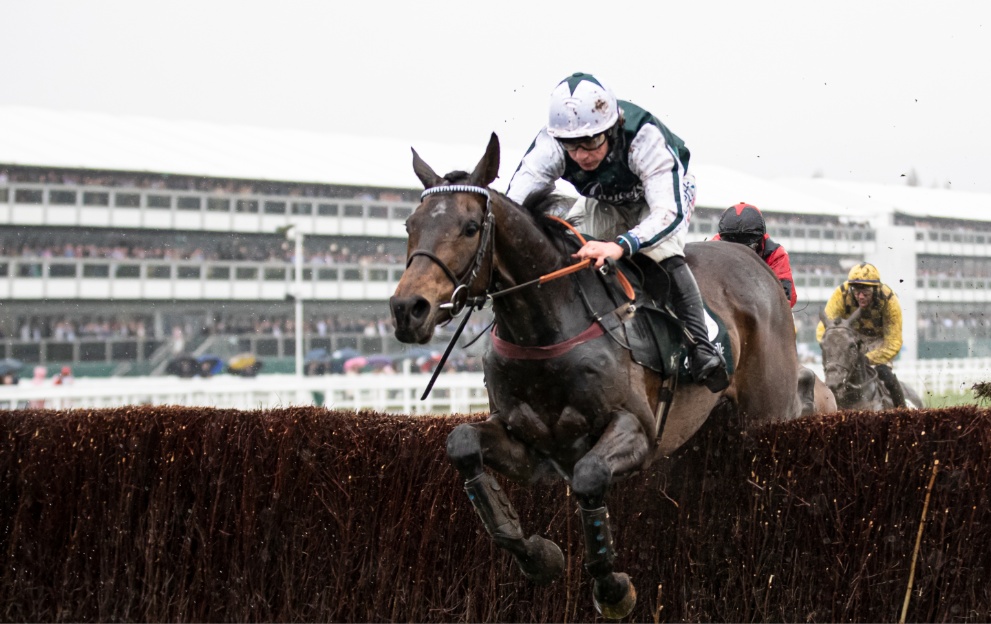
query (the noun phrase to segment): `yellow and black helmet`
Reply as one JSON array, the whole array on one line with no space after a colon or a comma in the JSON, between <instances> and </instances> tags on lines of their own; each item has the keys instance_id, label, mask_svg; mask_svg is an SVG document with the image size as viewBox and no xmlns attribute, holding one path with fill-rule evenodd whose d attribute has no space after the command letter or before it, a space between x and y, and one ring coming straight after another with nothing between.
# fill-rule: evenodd
<instances>
[{"instance_id":1,"label":"yellow and black helmet","mask_svg":"<svg viewBox=\"0 0 991 624\"><path fill-rule=\"evenodd\" d=\"M880 274L878 270L874 265L864 262L854 266L849 272L847 280L849 284L857 284L869 286L881 286Z\"/></svg>"}]
</instances>

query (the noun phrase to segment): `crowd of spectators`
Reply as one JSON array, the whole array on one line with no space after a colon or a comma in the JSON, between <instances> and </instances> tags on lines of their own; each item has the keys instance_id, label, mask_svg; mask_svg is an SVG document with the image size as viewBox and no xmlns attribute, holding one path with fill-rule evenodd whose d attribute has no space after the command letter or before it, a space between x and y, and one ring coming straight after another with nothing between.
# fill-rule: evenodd
<instances>
[{"instance_id":1,"label":"crowd of spectators","mask_svg":"<svg viewBox=\"0 0 991 624\"><path fill-rule=\"evenodd\" d=\"M140 338L168 339L181 335L185 336L202 335L267 336L281 337L294 335L295 324L294 315L282 315L233 315L195 323L188 320L175 323L166 323L159 334L155 333L153 319L149 316L88 316L72 317L43 315L17 318L15 331L4 332L0 325L0 337L35 343L42 340L71 341L85 339ZM390 318L384 314L361 318L337 314L308 316L304 324L304 334L312 336L325 337L339 334L360 335L366 337L390 337L393 332ZM476 315L466 328L469 333L482 331L488 322L483 315ZM440 329L441 334L447 333L447 329Z\"/></svg>"}]
</instances>

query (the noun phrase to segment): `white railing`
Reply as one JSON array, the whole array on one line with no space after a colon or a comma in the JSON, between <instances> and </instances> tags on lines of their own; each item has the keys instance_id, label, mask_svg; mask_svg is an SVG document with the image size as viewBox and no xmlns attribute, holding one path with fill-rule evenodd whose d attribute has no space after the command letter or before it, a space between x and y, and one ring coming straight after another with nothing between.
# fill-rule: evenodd
<instances>
[{"instance_id":1,"label":"white railing","mask_svg":"<svg viewBox=\"0 0 991 624\"><path fill-rule=\"evenodd\" d=\"M490 408L482 373L447 373L440 375L429 397L421 402L420 397L429 380L428 374L390 374L334 375L297 378L291 375L263 375L252 379L222 375L210 378L143 377L81 378L66 386L53 386L50 381L36 386L26 378L17 386L0 386L0 407L9 409L18 407L57 409L114 407L130 405L178 405L244 409L256 409L321 404L332 409L367 409L394 414L463 413L485 412ZM894 369L900 380L912 386L923 396L964 393L976 382L991 381L991 358L920 360L913 362L896 362ZM811 365L812 370L822 377L821 366Z\"/></svg>"},{"instance_id":2,"label":"white railing","mask_svg":"<svg viewBox=\"0 0 991 624\"><path fill-rule=\"evenodd\" d=\"M489 411L488 399L481 373L444 373L438 377L429 398L419 401L430 377L422 374L390 374L334 375L297 378L291 375L261 375L253 379L222 375L209 378L182 379L175 377L78 378L69 385L53 386L50 381L36 386L26 379L16 386L0 386L0 407L8 409L18 408L57 409L117 407L131 405L177 405L243 409L257 409L322 404L331 409L366 409L395 414L466 413Z\"/></svg>"},{"instance_id":3,"label":"white railing","mask_svg":"<svg viewBox=\"0 0 991 624\"><path fill-rule=\"evenodd\" d=\"M924 398L926 394L940 395L966 393L976 382L991 381L991 358L962 358L958 359L931 359L911 361L896 361L892 367L899 380L911 386ZM822 378L823 374L821 363L806 365Z\"/></svg>"}]
</instances>

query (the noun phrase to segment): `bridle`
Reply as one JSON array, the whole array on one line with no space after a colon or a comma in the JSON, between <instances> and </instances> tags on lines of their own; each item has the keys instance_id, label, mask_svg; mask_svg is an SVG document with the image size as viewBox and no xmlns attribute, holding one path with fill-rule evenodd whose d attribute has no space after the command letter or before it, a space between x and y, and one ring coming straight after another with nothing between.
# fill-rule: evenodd
<instances>
[{"instance_id":1,"label":"bridle","mask_svg":"<svg viewBox=\"0 0 991 624\"><path fill-rule=\"evenodd\" d=\"M437 194L472 193L483 195L486 199L483 222L481 228L480 243L473 260L459 278L450 267L431 251L420 249L411 252L407 258L406 269L410 266L414 258L421 256L428 258L439 266L455 287L449 302L439 306L448 311L452 318L458 316L467 307L481 309L489 296L487 284L486 294L480 297L470 297L470 287L479 275L487 251L491 254L494 238L494 213L489 209L490 198L488 189L472 185L462 185L435 186L421 192L421 202L428 196ZM488 284L491 284L491 275L495 265L491 262Z\"/></svg>"}]
</instances>

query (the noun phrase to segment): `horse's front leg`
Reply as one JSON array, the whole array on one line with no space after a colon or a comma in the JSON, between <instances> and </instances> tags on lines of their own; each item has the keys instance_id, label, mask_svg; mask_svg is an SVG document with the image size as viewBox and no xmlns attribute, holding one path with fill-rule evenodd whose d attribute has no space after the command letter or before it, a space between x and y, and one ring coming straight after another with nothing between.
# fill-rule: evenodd
<instances>
[{"instance_id":1,"label":"horse's front leg","mask_svg":"<svg viewBox=\"0 0 991 624\"><path fill-rule=\"evenodd\" d=\"M637 417L625 410L616 413L597 443L575 466L571 487L578 499L586 550L586 568L594 579L593 596L596 608L605 618L620 619L629 614L636 602L636 590L627 574L614 572L613 566L616 556L605 498L608 489L613 481L629 474L641 467L648 457L649 449L648 437Z\"/></svg>"},{"instance_id":2,"label":"horse's front leg","mask_svg":"<svg viewBox=\"0 0 991 624\"><path fill-rule=\"evenodd\" d=\"M548 584L562 575L566 563L561 550L555 543L535 534L525 540L518 516L508 497L494 476L483 470L486 464L515 481L530 481L538 464L527 447L509 436L501 422L490 419L483 422L458 425L448 436L447 453L453 464L466 479L465 489L486 530L497 545L511 553L526 576L536 584Z\"/></svg>"}]
</instances>

